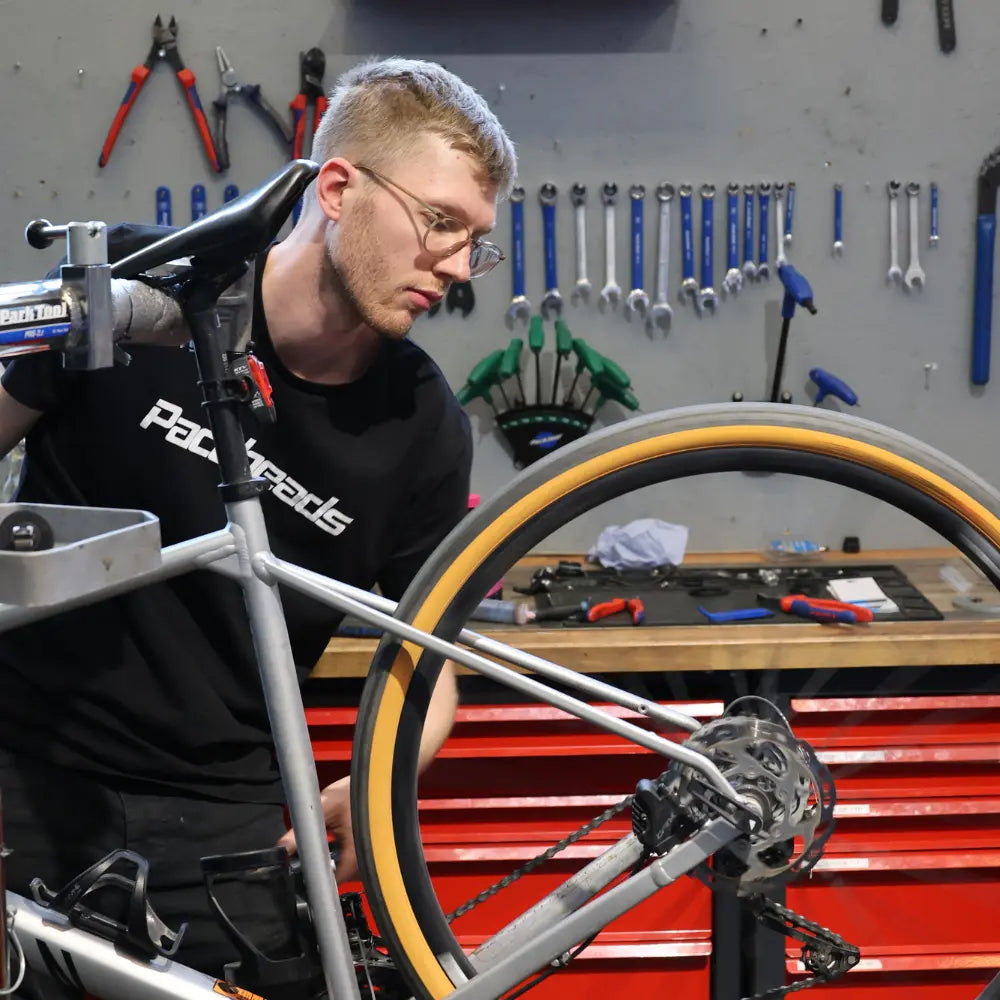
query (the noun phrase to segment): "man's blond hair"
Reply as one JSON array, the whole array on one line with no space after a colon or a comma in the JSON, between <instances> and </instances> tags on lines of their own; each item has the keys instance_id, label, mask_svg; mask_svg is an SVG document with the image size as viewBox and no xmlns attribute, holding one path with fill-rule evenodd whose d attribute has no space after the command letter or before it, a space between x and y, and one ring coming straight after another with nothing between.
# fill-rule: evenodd
<instances>
[{"instance_id":1,"label":"man's blond hair","mask_svg":"<svg viewBox=\"0 0 1000 1000\"><path fill-rule=\"evenodd\" d=\"M320 163L336 156L344 156L377 169L394 165L412 149L415 138L423 134L439 135L450 147L466 153L478 161L502 198L508 196L514 183L517 166L513 144L483 97L462 80L436 63L401 58L369 59L343 74L328 96L329 106L314 136L312 158Z\"/></svg>"}]
</instances>

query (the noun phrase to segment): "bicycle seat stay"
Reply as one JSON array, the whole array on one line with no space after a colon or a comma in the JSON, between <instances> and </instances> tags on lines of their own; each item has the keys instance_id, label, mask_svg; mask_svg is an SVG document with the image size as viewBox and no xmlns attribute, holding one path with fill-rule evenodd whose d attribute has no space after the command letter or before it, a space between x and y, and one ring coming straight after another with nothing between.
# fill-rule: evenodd
<instances>
[{"instance_id":1,"label":"bicycle seat stay","mask_svg":"<svg viewBox=\"0 0 1000 1000\"><path fill-rule=\"evenodd\" d=\"M261 252L272 242L305 189L319 171L319 165L305 158L290 162L264 184L218 210L112 264L112 278L131 278L170 261L185 257L196 258L200 274L224 273Z\"/></svg>"}]
</instances>

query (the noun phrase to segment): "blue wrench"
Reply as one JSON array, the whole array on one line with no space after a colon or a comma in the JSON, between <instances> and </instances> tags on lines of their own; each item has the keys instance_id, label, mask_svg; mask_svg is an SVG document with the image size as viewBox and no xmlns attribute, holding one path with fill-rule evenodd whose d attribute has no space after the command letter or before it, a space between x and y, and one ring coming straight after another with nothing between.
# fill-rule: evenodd
<instances>
[{"instance_id":1,"label":"blue wrench","mask_svg":"<svg viewBox=\"0 0 1000 1000\"><path fill-rule=\"evenodd\" d=\"M700 309L700 301L698 295L698 284L694 274L693 220L692 203L692 187L688 184L682 184L678 191L681 209L682 243L682 278L681 289L682 295L689 294L695 307Z\"/></svg>"},{"instance_id":2,"label":"blue wrench","mask_svg":"<svg viewBox=\"0 0 1000 1000\"><path fill-rule=\"evenodd\" d=\"M548 181L540 187L539 198L542 207L544 234L545 270L546 291L540 305L542 316L546 319L558 318L561 314L562 306L562 298L558 290L556 251L556 207L557 187Z\"/></svg>"},{"instance_id":3,"label":"blue wrench","mask_svg":"<svg viewBox=\"0 0 1000 1000\"><path fill-rule=\"evenodd\" d=\"M630 187L631 213L631 289L626 299L626 312L630 319L632 315L638 314L644 318L649 307L649 297L643 288L644 282L643 249L644 236L643 225L645 187L637 184Z\"/></svg>"},{"instance_id":4,"label":"blue wrench","mask_svg":"<svg viewBox=\"0 0 1000 1000\"><path fill-rule=\"evenodd\" d=\"M727 270L723 283L726 290L730 293L739 292L742 287L743 275L739 266L738 245L739 199L740 186L735 182L729 184L727 188L727 208L728 212L727 227Z\"/></svg>"},{"instance_id":5,"label":"blue wrench","mask_svg":"<svg viewBox=\"0 0 1000 1000\"><path fill-rule=\"evenodd\" d=\"M757 268L754 262L754 200L756 191L754 184L745 184L743 188L744 200L744 261L742 267L743 276L749 279L755 279L757 275Z\"/></svg>"},{"instance_id":6,"label":"blue wrench","mask_svg":"<svg viewBox=\"0 0 1000 1000\"><path fill-rule=\"evenodd\" d=\"M767 279L771 276L768 260L769 205L771 186L770 182L764 182L759 185L758 191L759 199L759 258L757 272L758 278Z\"/></svg>"},{"instance_id":7,"label":"blue wrench","mask_svg":"<svg viewBox=\"0 0 1000 1000\"><path fill-rule=\"evenodd\" d=\"M699 291L701 309L709 308L714 311L718 305L718 296L713 287L714 250L713 245L714 221L714 203L715 187L711 184L703 184L700 191L702 205L701 228L701 287Z\"/></svg>"},{"instance_id":8,"label":"blue wrench","mask_svg":"<svg viewBox=\"0 0 1000 1000\"><path fill-rule=\"evenodd\" d=\"M525 294L524 210L524 203L525 192L523 187L515 186L512 191L510 197L512 223L513 265L513 296L508 311L508 316L513 322L521 319L527 322L531 316L531 305Z\"/></svg>"}]
</instances>

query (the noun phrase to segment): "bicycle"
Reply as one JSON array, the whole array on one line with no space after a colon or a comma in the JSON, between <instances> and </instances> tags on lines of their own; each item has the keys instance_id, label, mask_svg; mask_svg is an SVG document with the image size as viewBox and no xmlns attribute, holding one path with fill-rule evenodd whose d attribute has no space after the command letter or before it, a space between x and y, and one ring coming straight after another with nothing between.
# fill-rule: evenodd
<instances>
[{"instance_id":1,"label":"bicycle","mask_svg":"<svg viewBox=\"0 0 1000 1000\"><path fill-rule=\"evenodd\" d=\"M267 409L267 394L248 345L247 279L255 255L271 242L318 168L308 161L294 161L260 188L110 266L101 223L30 224L26 236L36 247L66 237L69 261L58 280L0 287L0 356L56 348L77 368L108 366L133 338L194 345L219 462L228 527L160 550L155 518L143 512L7 506L20 519L25 549L49 527L74 543L35 551L0 551L0 630L201 567L233 577L243 586L325 983L330 997L359 997L354 961L329 857L312 752L278 597L278 584L298 590L385 631L362 695L352 761L352 807L361 868L378 928L415 998L486 1000L515 995L578 952L609 921L687 873L743 895L763 923L801 940L809 980L767 992L771 997L835 978L858 963L856 947L767 900L763 889L814 867L832 828L833 784L825 768L782 718L734 711L708 723L470 631L464 622L504 571L558 526L590 508L650 483L727 470L786 472L839 482L887 502L930 526L1000 585L1000 494L946 456L900 433L854 417L782 404L696 406L633 419L583 439L533 466L459 524L424 567L398 604L286 563L270 553L259 498L266 484L251 477L239 416L241 406ZM417 748L430 693L445 657L666 758L663 772L644 781L617 808L631 810L632 832L469 955L460 948L435 894L422 853L417 814ZM152 932L146 955L122 955L96 922L57 916L40 901L8 893L12 950L28 965L68 979L107 1000L137 996L172 998L244 994L235 988L171 961L176 936L142 909L136 919ZM582 700L582 695L635 711L655 725L646 730ZM655 730L686 733L683 744Z\"/></svg>"}]
</instances>

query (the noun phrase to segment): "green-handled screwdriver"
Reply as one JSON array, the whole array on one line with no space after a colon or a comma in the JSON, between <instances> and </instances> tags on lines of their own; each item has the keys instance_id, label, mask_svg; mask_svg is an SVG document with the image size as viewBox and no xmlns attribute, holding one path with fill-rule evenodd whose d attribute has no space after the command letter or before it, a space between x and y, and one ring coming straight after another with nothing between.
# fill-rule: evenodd
<instances>
[{"instance_id":1,"label":"green-handled screwdriver","mask_svg":"<svg viewBox=\"0 0 1000 1000\"><path fill-rule=\"evenodd\" d=\"M536 377L536 405L541 405L541 389L540 356L541 351L544 346L544 333L543 320L541 316L533 316L530 321L529 330L529 348L535 357Z\"/></svg>"},{"instance_id":2,"label":"green-handled screwdriver","mask_svg":"<svg viewBox=\"0 0 1000 1000\"><path fill-rule=\"evenodd\" d=\"M566 323L561 319L557 319L555 323L556 337L556 351L557 357L552 392L551 405L556 405L556 398L561 364L564 359L569 357L573 346L573 338Z\"/></svg>"}]
</instances>

